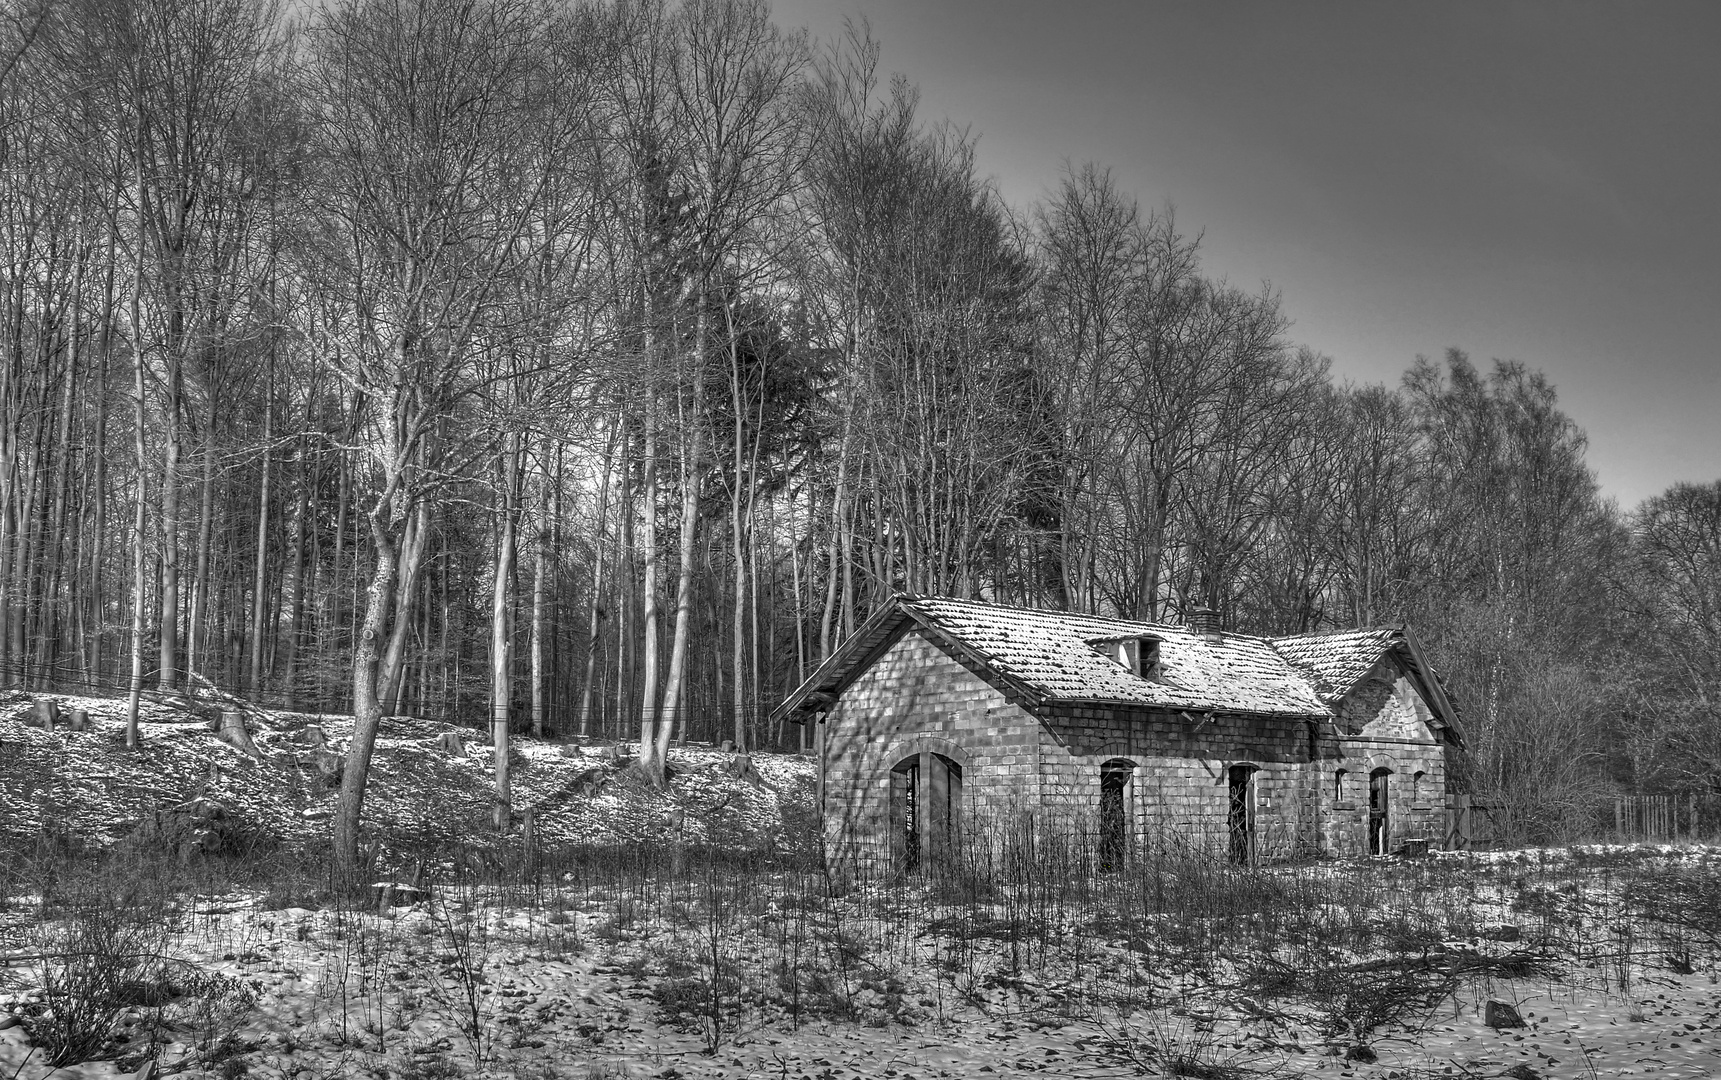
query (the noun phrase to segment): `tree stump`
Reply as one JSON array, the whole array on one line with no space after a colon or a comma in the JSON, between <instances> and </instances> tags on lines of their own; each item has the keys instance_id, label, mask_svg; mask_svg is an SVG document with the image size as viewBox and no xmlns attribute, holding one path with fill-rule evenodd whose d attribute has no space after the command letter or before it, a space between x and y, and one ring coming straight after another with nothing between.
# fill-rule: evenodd
<instances>
[{"instance_id":1,"label":"tree stump","mask_svg":"<svg viewBox=\"0 0 1721 1080\"><path fill-rule=\"evenodd\" d=\"M218 739L254 758L261 756L250 736L244 722L244 715L237 711L223 711L220 715L216 735Z\"/></svg>"},{"instance_id":2,"label":"tree stump","mask_svg":"<svg viewBox=\"0 0 1721 1080\"><path fill-rule=\"evenodd\" d=\"M49 732L55 730L59 713L57 699L51 698L37 698L34 704L35 722Z\"/></svg>"},{"instance_id":3,"label":"tree stump","mask_svg":"<svg viewBox=\"0 0 1721 1080\"><path fill-rule=\"evenodd\" d=\"M463 733L457 731L445 731L438 737L438 747L444 752L453 757L466 757L466 752Z\"/></svg>"},{"instance_id":4,"label":"tree stump","mask_svg":"<svg viewBox=\"0 0 1721 1080\"><path fill-rule=\"evenodd\" d=\"M70 711L68 722L68 730L75 732L82 732L89 729L89 721L87 711L81 708L75 708Z\"/></svg>"},{"instance_id":5,"label":"tree stump","mask_svg":"<svg viewBox=\"0 0 1721 1080\"><path fill-rule=\"evenodd\" d=\"M601 753L601 758L606 764L619 766L624 761L624 754L620 742L605 747Z\"/></svg>"},{"instance_id":6,"label":"tree stump","mask_svg":"<svg viewBox=\"0 0 1721 1080\"><path fill-rule=\"evenodd\" d=\"M326 735L323 729L317 725L309 725L305 730L302 737L305 744L312 750L328 750L328 745Z\"/></svg>"},{"instance_id":7,"label":"tree stump","mask_svg":"<svg viewBox=\"0 0 1721 1080\"><path fill-rule=\"evenodd\" d=\"M746 781L757 786L762 784L762 780L753 764L750 754L742 753L735 755L725 764L724 769L725 774L732 778Z\"/></svg>"},{"instance_id":8,"label":"tree stump","mask_svg":"<svg viewBox=\"0 0 1721 1080\"><path fill-rule=\"evenodd\" d=\"M736 750L736 745L733 740L725 739L721 741L719 748L722 753L732 753Z\"/></svg>"}]
</instances>

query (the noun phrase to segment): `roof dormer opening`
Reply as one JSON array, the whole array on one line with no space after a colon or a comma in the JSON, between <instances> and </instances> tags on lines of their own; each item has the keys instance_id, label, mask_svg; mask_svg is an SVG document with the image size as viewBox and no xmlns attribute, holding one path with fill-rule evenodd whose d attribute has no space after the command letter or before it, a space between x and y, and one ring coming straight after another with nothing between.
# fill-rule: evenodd
<instances>
[{"instance_id":1,"label":"roof dormer opening","mask_svg":"<svg viewBox=\"0 0 1721 1080\"><path fill-rule=\"evenodd\" d=\"M1159 648L1161 642L1156 638L1142 638L1132 637L1118 639L1100 644L1100 650L1136 676L1151 680L1159 678L1161 668Z\"/></svg>"}]
</instances>

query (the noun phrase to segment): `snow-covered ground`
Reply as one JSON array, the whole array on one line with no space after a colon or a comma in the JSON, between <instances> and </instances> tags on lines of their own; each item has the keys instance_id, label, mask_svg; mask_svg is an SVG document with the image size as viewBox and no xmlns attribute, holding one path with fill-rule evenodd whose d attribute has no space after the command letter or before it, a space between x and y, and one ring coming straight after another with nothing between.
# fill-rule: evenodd
<instances>
[{"instance_id":1,"label":"snow-covered ground","mask_svg":"<svg viewBox=\"0 0 1721 1080\"><path fill-rule=\"evenodd\" d=\"M173 1001L126 1011L113 1052L129 1065L156 1039L163 1062L189 1076L805 1077L811 1080L889 1076L1327 1075L1383 1078L1721 1076L1721 989L1712 917L1656 890L1685 888L1685 899L1702 903L1721 866L1710 850L1673 849L1610 854L1512 853L1434 863L1286 870L1302 883L1374 873L1394 880L1374 894L1405 927L1459 911L1477 933L1391 952L1405 971L1475 973L1370 1031L1355 1027L1383 986L1379 958L1339 948L1340 983L1270 986L1262 958L1311 956L1295 929L1242 922L1225 930L1145 917L1132 925L1067 911L1007 934L1008 898L976 903L885 882L833 899L806 878L705 864L671 880L631 881L621 872L547 884L534 895L450 884L415 904L379 910L275 908L258 892L191 897L166 916ZM21 1015L49 1004L31 985L38 924L29 902L14 902L4 926L20 981L0 1001ZM105 1077L125 1074L106 1061L51 1072L37 1064L20 1025L0 1032L0 1077ZM1514 1005L1527 1026L1495 1030L1484 1022L1488 1000ZM1376 1060L1352 1059L1362 1045Z\"/></svg>"},{"instance_id":2,"label":"snow-covered ground","mask_svg":"<svg viewBox=\"0 0 1721 1080\"><path fill-rule=\"evenodd\" d=\"M0 1080L124 1076L147 1056L186 1078L707 1077L798 1078L1177 1075L1219 1077L1323 1075L1380 1078L1721 1076L1721 852L1703 847L1589 847L1241 870L1175 853L1146 852L1123 874L1097 875L1079 861L979 871L937 882L875 881L835 893L812 865L782 856L805 844L813 776L806 760L756 755L757 780L729 775L730 756L709 749L676 750L671 790L657 793L614 767L598 749L519 742L515 806L532 809L545 856L533 873L442 863L425 894L382 907L373 894L334 898L318 885L318 866L269 862L297 850L313 858L333 794L317 765L317 731L336 754L351 730L343 718L269 715L253 728L259 759L230 748L174 710L152 706L140 755L124 752L117 702L89 699L93 731L52 733L20 724L27 702L0 703L0 838L29 859L1 874L0 961ZM408 856L486 833L490 757L477 743L461 758L439 748L444 726L399 718L386 724L367 809L385 843L378 874L397 875ZM124 1002L107 1044L60 1070L46 1067L52 1024L89 946L117 941L134 955L102 977ZM219 806L237 836L258 839L257 873L242 851L182 868L178 851L134 838L145 821L200 802ZM1489 1027L1488 1002L1515 1007L1524 1027Z\"/></svg>"},{"instance_id":3,"label":"snow-covered ground","mask_svg":"<svg viewBox=\"0 0 1721 1080\"><path fill-rule=\"evenodd\" d=\"M52 733L25 723L33 708L29 696L11 692L0 700L0 842L33 841L45 833L76 845L104 847L135 833L148 815L201 799L220 808L225 828L239 846L307 843L326 836L334 797L332 778L317 765L343 753L353 727L351 717L271 712L250 719L256 759L221 741L199 719L179 709L146 700L141 715L141 751L124 750L124 700L58 696L63 726ZM607 763L604 747L517 739L511 768L515 811L534 810L538 837L545 846L643 839L666 832L672 812L681 810L685 842L765 849L801 838L784 836L784 820L810 815L814 776L811 759L779 755L753 755L759 784L723 774L731 755L699 746L672 749L672 766L682 771L669 793L650 791ZM405 717L384 719L366 795L365 822L398 847L454 844L486 832L491 813L493 751L475 731ZM441 750L438 740L452 730L468 737L464 756ZM91 718L86 732L67 731L63 718L81 707Z\"/></svg>"}]
</instances>

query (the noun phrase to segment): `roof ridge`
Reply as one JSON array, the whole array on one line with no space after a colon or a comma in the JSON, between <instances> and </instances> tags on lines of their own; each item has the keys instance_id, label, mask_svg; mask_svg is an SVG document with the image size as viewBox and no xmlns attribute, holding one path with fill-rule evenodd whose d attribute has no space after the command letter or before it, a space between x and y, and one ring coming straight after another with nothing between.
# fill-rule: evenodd
<instances>
[{"instance_id":1,"label":"roof ridge","mask_svg":"<svg viewBox=\"0 0 1721 1080\"><path fill-rule=\"evenodd\" d=\"M1404 623L1387 623L1361 627L1339 628L1317 631L1310 631L1297 634L1269 636L1265 639L1269 641L1288 641L1302 639L1319 639L1351 634L1387 632L1402 632L1405 627Z\"/></svg>"}]
</instances>

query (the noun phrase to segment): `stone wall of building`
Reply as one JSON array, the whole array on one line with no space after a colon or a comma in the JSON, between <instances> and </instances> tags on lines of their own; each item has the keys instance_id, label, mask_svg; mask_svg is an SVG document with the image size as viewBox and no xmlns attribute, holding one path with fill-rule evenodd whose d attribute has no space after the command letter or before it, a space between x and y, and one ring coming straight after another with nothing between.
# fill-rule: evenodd
<instances>
[{"instance_id":1,"label":"stone wall of building","mask_svg":"<svg viewBox=\"0 0 1721 1080\"><path fill-rule=\"evenodd\" d=\"M959 828L972 842L995 843L1023 825L1066 841L1098 843L1103 767L1119 758L1134 765L1123 793L1131 842L1143 850L1173 844L1221 854L1229 850L1230 768L1252 767L1256 856L1269 859L1320 854L1352 855L1367 852L1370 774L1389 768L1389 851L1416 837L1439 847L1445 823L1445 754L1414 684L1390 659L1341 704L1337 736L1298 718L1199 715L1100 705L1049 706L1043 720L1009 699L976 671L915 631L901 638L847 688L822 721L823 813L827 858L837 874L874 876L892 871L901 857L891 826L892 768L911 757L930 752L960 765Z\"/></svg>"},{"instance_id":2,"label":"stone wall of building","mask_svg":"<svg viewBox=\"0 0 1721 1080\"><path fill-rule=\"evenodd\" d=\"M1388 657L1347 696L1338 709L1341 736L1337 761L1328 762L1324 781L1329 809L1325 823L1325 849L1337 855L1367 854L1371 776L1379 769L1388 769L1388 851L1396 851L1406 840L1423 839L1433 848L1442 846L1446 823L1446 750L1430 723L1434 716L1410 677L1394 659Z\"/></svg>"},{"instance_id":3,"label":"stone wall of building","mask_svg":"<svg viewBox=\"0 0 1721 1080\"><path fill-rule=\"evenodd\" d=\"M1297 718L1223 716L1207 717L1096 705L1054 708L1044 731L1041 756L1042 801L1048 811L1075 821L1097 821L1103 764L1120 758L1135 764L1128 790L1131 832L1140 845L1180 845L1215 853L1228 852L1230 844L1230 769L1238 765L1252 768L1256 853L1264 859L1314 853L1321 841L1318 769L1310 760L1312 746L1309 725Z\"/></svg>"},{"instance_id":4,"label":"stone wall of building","mask_svg":"<svg viewBox=\"0 0 1721 1080\"><path fill-rule=\"evenodd\" d=\"M912 631L892 646L846 689L823 720L823 817L827 859L835 871L869 876L889 871L893 861L890 813L891 769L909 755L927 751L951 758L963 769L959 808L965 825L1008 817L1035 804L1039 794L1039 721L920 633Z\"/></svg>"}]
</instances>

